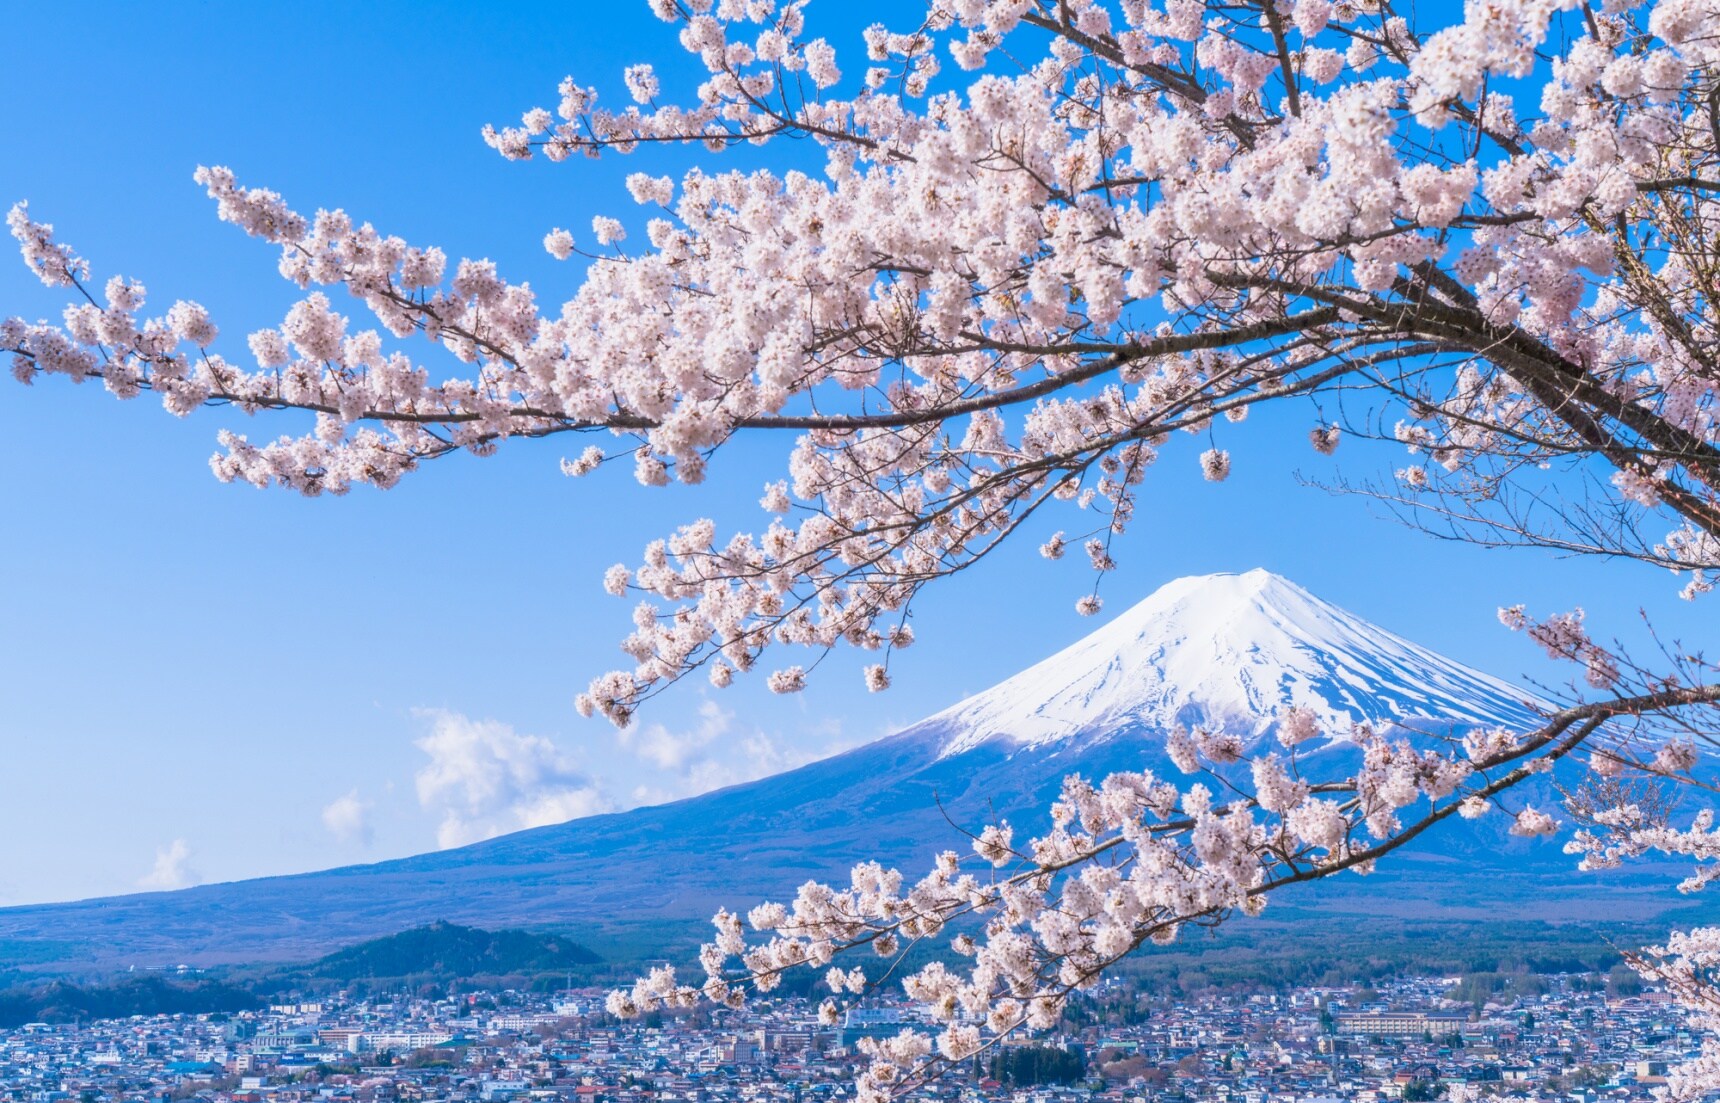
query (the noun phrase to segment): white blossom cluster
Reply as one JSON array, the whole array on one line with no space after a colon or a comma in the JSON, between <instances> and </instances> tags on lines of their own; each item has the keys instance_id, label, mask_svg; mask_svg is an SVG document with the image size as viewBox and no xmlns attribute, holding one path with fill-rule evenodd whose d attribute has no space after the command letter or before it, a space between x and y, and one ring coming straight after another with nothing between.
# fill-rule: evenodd
<instances>
[{"instance_id":1,"label":"white blossom cluster","mask_svg":"<svg viewBox=\"0 0 1720 1103\"><path fill-rule=\"evenodd\" d=\"M1692 1018L1692 1025L1706 1032L1698 1055L1668 1069L1666 1087L1657 1091L1658 1098L1674 1103L1711 1098L1720 1087L1720 988L1713 979L1720 964L1720 927L1698 927L1685 932L1673 932L1664 945L1647 949L1640 954L1628 956L1633 966L1645 976L1661 984Z\"/></svg>"},{"instance_id":2,"label":"white blossom cluster","mask_svg":"<svg viewBox=\"0 0 1720 1103\"><path fill-rule=\"evenodd\" d=\"M1174 781L1146 771L1111 774L1097 784L1070 775L1050 811L1050 832L1020 844L1008 822L988 824L972 836L972 858L945 850L918 881L871 861L856 866L847 886L807 882L792 902L760 904L743 918L724 910L714 917L715 939L700 952L704 981L684 984L668 966L609 996L608 1008L617 1015L691 1006L703 998L738 1007L753 993L773 991L790 968L818 969L832 994L820 1008L826 1022L838 1021L843 1000L869 991L874 983L852 957L867 954L886 960L888 975L914 947L944 945L966 966L936 961L902 977L902 989L942 1026L934 1035L911 1029L870 1046L858 1097L877 1103L1016 1032L1055 1026L1072 994L1095 984L1112 965L1147 942L1169 943L1183 928L1260 914L1274 889L1348 870L1369 873L1374 862L1422 829L1454 814L1485 814L1497 796L1580 745L1587 731L1571 729L1575 716L1555 717L1543 730L1385 735L1363 724L1345 733L1320 732L1309 709L1293 707L1276 718L1276 747L1251 747L1223 730L1177 729L1166 740L1177 767L1199 780ZM1514 815L1512 832L1536 837L1557 830L1550 815L1527 806ZM1354 774L1315 780L1322 764L1357 759Z\"/></svg>"},{"instance_id":3,"label":"white blossom cluster","mask_svg":"<svg viewBox=\"0 0 1720 1103\"><path fill-rule=\"evenodd\" d=\"M1688 828L1678 829L1645 814L1644 809L1635 804L1626 804L1598 811L1595 817L1602 831L1586 829L1575 832L1564 848L1567 853L1583 855L1579 869L1615 868L1628 859L1640 857L1654 850L1667 855L1695 858L1699 864L1695 871L1677 886L1681 892L1696 892L1720 877L1720 832L1714 828L1714 811L1710 808L1701 809L1692 818Z\"/></svg>"},{"instance_id":4,"label":"white blossom cluster","mask_svg":"<svg viewBox=\"0 0 1720 1103\"><path fill-rule=\"evenodd\" d=\"M263 440L224 430L217 476L314 494L393 484L423 461L458 449L486 455L506 439L588 431L611 435L562 463L575 476L627 456L641 484L696 483L735 432L791 432L785 478L767 487L768 531L725 538L697 521L604 584L643 596L627 668L595 680L581 704L624 724L653 689L699 668L723 686L775 644L876 649L866 685L882 689L917 589L978 560L1048 502L1072 510L1097 572L1115 567L1114 540L1135 518L1137 487L1178 429L1210 438L1198 467L1215 484L1233 472L1227 435L1256 401L1366 385L1404 412L1395 434L1418 460L1401 472L1403 494L1496 502L1500 477L1570 455L1597 457L1624 507L1672 513L1676 529L1642 554L1705 588L1720 562L1719 360L1707 272L1689 259L1713 230L1720 185L1705 88L1720 32L1710 0L1622 2L1587 20L1566 0L1471 4L1453 25L1420 29L1376 0L1223 5L1190 0L933 0L912 29L869 28L860 66L813 30L804 3L773 0L653 0L706 77L678 97L648 65L625 70L626 106L600 108L596 89L567 80L558 101L484 137L508 158L599 156L663 142L723 147L808 136L819 156L803 170L629 176L640 219L596 218L586 279L569 300L549 305L486 259L451 259L332 210L307 217L220 167L197 171L221 218L280 248L280 274L305 291L278 326L248 335L248 357L226 358L215 321L190 301L148 318L141 284L117 279L93 294L86 265L20 204L7 219L32 272L83 295L57 323L0 322L16 377L97 378L120 398L152 390L177 415L207 403L314 414L309 432ZM1506 76L1540 91L1532 111L1496 89ZM577 236L558 226L543 241L552 256L572 257ZM795 692L809 663L770 672L771 689ZM1342 431L1322 418L1308 441L1331 455ZM365 329L336 306L344 295L375 320ZM426 345L465 368L448 374Z\"/></svg>"},{"instance_id":5,"label":"white blossom cluster","mask_svg":"<svg viewBox=\"0 0 1720 1103\"><path fill-rule=\"evenodd\" d=\"M1331 456L1343 435L1390 435L1410 455L1388 497L1531 542L1643 559L1682 574L1692 596L1720 580L1720 286L1710 260L1720 228L1720 5L1713 0L1488 0L1440 26L1417 25L1384 0L930 0L912 26L867 28L861 59L815 33L804 0L649 0L703 74L684 96L645 64L621 73L628 103L612 110L570 77L557 100L483 136L508 159L598 157L666 142L710 151L795 138L813 155L796 171L632 173L625 188L643 213L545 230L546 252L590 264L572 297L548 304L489 259L453 259L332 209L306 216L220 167L196 171L220 218L279 249L278 273L302 292L277 325L248 334L243 353L200 304L179 300L152 317L140 281L92 282L90 267L20 202L6 220L33 275L76 296L57 321L0 320L14 377L95 380L123 400L150 392L179 417L207 404L301 415L297 434L259 440L223 430L217 477L314 494L393 485L427 459L522 438L598 434L561 463L575 477L627 458L641 485L697 484L735 433L789 433L783 473L762 491L767 528L731 536L695 519L604 574L605 591L637 601L625 668L594 680L578 707L625 725L649 693L696 670L722 688L780 646L875 651L863 679L882 691L920 587L976 563L1043 507L1073 518L1040 552L1112 572L1147 474L1180 431L1203 441L1185 460L1215 485L1234 475L1234 438L1256 402L1366 393L1370 415L1336 425L1317 408L1309 446ZM661 969L611 1003L621 1013L769 990L785 968L818 966L837 996L865 990L868 976L834 958L867 946L890 961L918 942L945 938L970 967L927 966L905 982L947 1027L876 1043L862 1089L870 1101L1011 1031L1052 1023L1066 998L1140 943L1260 908L1273 888L1370 864L1439 819L1490 815L1505 791L1593 738L1603 723L1720 700L1712 684L1645 679L1587 633L1580 610L1536 622L1516 607L1500 615L1601 693L1528 732L1478 731L1427 742L1370 729L1322 734L1309 713L1280 716L1274 750L1211 729L1172 732L1166 747L1179 769L1209 777L1184 785L1140 772L1066 784L1049 833L1021 844L1005 823L975 834L977 873L952 852L917 882L868 864L843 888L807 885L793 903L720 916L698 986ZM1596 812L1571 843L1594 866L1658 850L1698 859L1697 888L1720 866L1711 818L1679 830L1622 797ZM1543 470L1587 464L1604 499L1550 532L1511 510L1512 491ZM1643 761L1590 747L1595 774L1691 779L1694 743L1674 737ZM1661 963L1687 972L1699 1004L1720 935L1706 930L1669 943ZM1720 1086L1720 1049L1672 1081L1680 1098ZM1561 829L1550 810L1509 811L1512 834L1540 838ZM767 665L772 691L801 691L813 662ZM1354 774L1320 777L1319 747L1346 741ZM1657 539L1636 530L1649 517L1674 526ZM1101 611L1091 585L1075 608Z\"/></svg>"},{"instance_id":6,"label":"white blossom cluster","mask_svg":"<svg viewBox=\"0 0 1720 1103\"><path fill-rule=\"evenodd\" d=\"M1593 641L1584 627L1584 613L1581 608L1555 615L1542 622L1530 624L1521 605L1499 610L1500 622L1514 631L1525 630L1529 638L1544 649L1550 659L1578 661L1585 667L1585 679L1588 685L1598 689L1610 689L1620 681L1620 671L1608 651Z\"/></svg>"},{"instance_id":7,"label":"white blossom cluster","mask_svg":"<svg viewBox=\"0 0 1720 1103\"><path fill-rule=\"evenodd\" d=\"M868 1045L858 1095L878 1103L1019 1032L1049 1029L1059 1021L1067 1001L1144 943L1172 942L1182 930L1260 914L1273 890L1350 871L1364 874L1410 839L1453 816L1472 819L1503 811L1509 835L1541 840L1565 830L1555 813L1527 802L1507 810L1504 801L1528 779L1549 776L1562 760L1604 783L1632 772L1654 779L1691 778L1706 765L1692 738L1679 734L1650 746L1608 723L1662 720L1710 731L1720 689L1696 677L1647 676L1588 637L1579 611L1537 620L1513 606L1500 619L1583 670L1582 684L1607 692L1551 714L1534 730L1488 727L1380 731L1362 722L1345 731L1323 731L1314 709L1296 705L1278 713L1268 741L1213 728L1175 728L1164 735L1164 751L1184 779L1144 771L1111 774L1096 785L1077 775L1065 778L1046 833L1022 843L1008 821L984 825L971 836L972 858L946 850L916 882L873 861L855 866L849 885L804 884L792 903L766 903L742 917L723 910L714 919L716 938L701 950L702 983L682 983L668 966L609 997L609 1010L623 1016L710 999L739 1008L753 992L772 992L791 968L817 969L832 993L819 1008L823 1022L839 1022L843 1004L904 970L903 956L918 948L946 947L946 956L901 977L902 990L942 1027L931 1033L913 1029ZM1584 823L1564 846L1590 870L1656 851L1695 858L1702 865L1680 888L1693 892L1720 876L1720 837L1709 809L1678 829L1619 790L1599 805L1568 804ZM1720 932L1680 934L1646 969L1683 969L1692 981L1677 992L1692 1009L1720 1008L1711 970L1680 957L1699 940L1720 946ZM1672 1078L1681 1100L1720 1088L1720 1048L1712 1047ZM1600 688L1589 674L1601 660L1616 675ZM868 974L855 956L883 958L884 968Z\"/></svg>"}]
</instances>

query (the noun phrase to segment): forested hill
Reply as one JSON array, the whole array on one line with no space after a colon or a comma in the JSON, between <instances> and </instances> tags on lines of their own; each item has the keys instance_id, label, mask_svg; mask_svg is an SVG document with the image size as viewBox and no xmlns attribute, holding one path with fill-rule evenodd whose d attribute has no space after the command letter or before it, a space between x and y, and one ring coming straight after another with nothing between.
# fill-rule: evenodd
<instances>
[{"instance_id":1,"label":"forested hill","mask_svg":"<svg viewBox=\"0 0 1720 1103\"><path fill-rule=\"evenodd\" d=\"M355 945L311 962L259 971L244 969L226 970L218 977L127 976L106 983L76 984L59 980L0 989L0 1030L35 1021L54 1023L157 1014L232 1012L259 1008L284 995L405 983L440 985L508 982L528 985L542 978L559 978L603 962L595 952L563 936L515 930L487 931L441 921Z\"/></svg>"},{"instance_id":2,"label":"forested hill","mask_svg":"<svg viewBox=\"0 0 1720 1103\"><path fill-rule=\"evenodd\" d=\"M518 930L487 931L437 920L431 924L354 945L292 971L321 981L352 982L385 978L430 977L442 979L545 974L568 970L600 962L598 954L560 935L541 935Z\"/></svg>"},{"instance_id":3,"label":"forested hill","mask_svg":"<svg viewBox=\"0 0 1720 1103\"><path fill-rule=\"evenodd\" d=\"M266 1001L248 987L218 981L196 980L185 984L154 975L129 979L110 985L82 986L60 982L11 988L0 991L0 1029L12 1029L29 1022L59 1023L147 1015L223 1012L255 1009Z\"/></svg>"}]
</instances>

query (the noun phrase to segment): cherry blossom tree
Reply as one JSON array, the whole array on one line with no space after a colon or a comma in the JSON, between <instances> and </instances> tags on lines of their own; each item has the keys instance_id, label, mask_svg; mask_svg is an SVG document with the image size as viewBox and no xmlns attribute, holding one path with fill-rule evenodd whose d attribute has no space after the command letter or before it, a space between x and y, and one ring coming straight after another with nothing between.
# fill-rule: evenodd
<instances>
[{"instance_id":1,"label":"cherry blossom tree","mask_svg":"<svg viewBox=\"0 0 1720 1103\"><path fill-rule=\"evenodd\" d=\"M788 647L868 649L867 686L883 690L921 587L975 564L1043 509L1070 519L1041 549L1052 560L1078 546L1099 577L1113 567L1151 465L1183 446L1210 481L1230 474L1228 440L1259 402L1303 403L1313 450L1330 455L1344 437L1393 440L1408 456L1388 480L1345 483L1448 535L1645 561L1677 573L1693 599L1720 579L1720 260L1720 5L1713 0L1472 0L1440 25L1417 25L1386 0L931 0L915 25L869 28L851 53L822 38L804 0L650 0L704 74L694 94L676 101L646 64L625 70L626 107L600 107L597 90L568 78L556 103L483 135L507 159L605 157L660 143L702 145L704 168L626 182L650 216L640 245L610 216L589 227L589 271L571 300L546 306L489 260L449 259L334 210L308 217L221 167L196 171L220 218L279 248L279 272L305 296L230 360L214 320L193 301L147 317L142 284L92 271L21 203L7 221L34 273L74 295L61 323L0 322L17 379L96 380L121 399L152 392L176 416L213 404L289 421L293 431L266 441L223 430L216 477L316 494L392 485L433 458L525 438L584 435L561 464L573 476L628 457L641 484L699 483L736 434L781 436L787 465L759 503L775 517L755 536L694 519L603 579L610 593L641 597L625 648L633 666L595 679L579 705L623 725L650 694L696 671L720 687ZM951 851L919 882L868 864L847 888L808 885L794 903L718 919L698 986L662 970L611 1002L620 1012L770 991L784 969L816 965L840 995L869 983L836 957L866 946L888 960L949 933L969 966L927 965L904 982L947 1028L878 1044L861 1088L873 1100L1016 1029L1054 1023L1066 999L1144 943L1261 908L1273 889L1369 865L1449 817L1492 814L1522 781L1569 758L1592 769L1567 846L1598 866L1657 850L1697 858L1701 885L1720 846L1706 813L1681 828L1630 779L1699 785L1719 691L1701 657L1675 655L1653 670L1592 639L1575 611L1538 620L1512 608L1500 618L1581 671L1580 686L1532 732L1317 732L1307 715L1278 717L1278 749L1252 752L1224 732L1174 732L1170 751L1193 783L1137 774L1067 782L1049 834L1020 845L1005 824L975 832L981 875ZM1720 934L1693 932L1643 959L1697 994ZM802 138L800 171L719 171L723 150ZM1304 751L1317 736L1354 742L1364 765L1346 777L1320 777ZM1518 835L1554 834L1558 810L1517 804L1508 814ZM1678 1095L1720 1086L1720 1056L1673 1083ZM770 689L801 690L807 669L771 661ZM552 226L543 245L565 261L587 236ZM1076 608L1100 610L1096 580Z\"/></svg>"}]
</instances>

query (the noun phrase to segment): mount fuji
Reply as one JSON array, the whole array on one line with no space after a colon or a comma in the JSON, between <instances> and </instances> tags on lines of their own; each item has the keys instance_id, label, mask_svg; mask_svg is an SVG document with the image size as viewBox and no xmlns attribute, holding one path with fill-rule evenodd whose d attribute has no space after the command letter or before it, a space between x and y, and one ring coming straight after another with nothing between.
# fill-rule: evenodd
<instances>
[{"instance_id":1,"label":"mount fuji","mask_svg":"<svg viewBox=\"0 0 1720 1103\"><path fill-rule=\"evenodd\" d=\"M996 742L1027 749L1199 723L1256 738L1269 732L1278 711L1293 704L1313 709L1327 732L1346 732L1355 722L1472 726L1534 723L1534 696L1431 652L1323 601L1282 577L1258 569L1247 573L1199 576L1173 581L1076 644L908 730L946 730L940 755L956 755Z\"/></svg>"},{"instance_id":2,"label":"mount fuji","mask_svg":"<svg viewBox=\"0 0 1720 1103\"><path fill-rule=\"evenodd\" d=\"M1275 714L1292 703L1314 709L1329 733L1345 733L1356 721L1416 730L1536 724L1534 695L1463 666L1328 604L1280 576L1257 570L1174 580L1077 643L986 690L889 737L796 770L666 805L573 820L459 848L363 866L72 903L0 909L0 957L111 965L291 960L437 919L483 926L588 926L626 917L658 922L703 920L720 905L743 909L766 897L790 896L808 878L845 880L854 862L875 857L915 875L938 850L963 847L962 829L1005 817L1026 831L1040 826L1064 776L1147 768L1175 777L1161 739L1174 724L1220 726L1253 742L1269 738ZM1457 826L1366 880L1350 876L1292 898L1288 907L1367 915L1581 918L1608 915L1650 917L1672 906L1668 885L1599 886L1552 847L1506 838L1501 816Z\"/></svg>"}]
</instances>

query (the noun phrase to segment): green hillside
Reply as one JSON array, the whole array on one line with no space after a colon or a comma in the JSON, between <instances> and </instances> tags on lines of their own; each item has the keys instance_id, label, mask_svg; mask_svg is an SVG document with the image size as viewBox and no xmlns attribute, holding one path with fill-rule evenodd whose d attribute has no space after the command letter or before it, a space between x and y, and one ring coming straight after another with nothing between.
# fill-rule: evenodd
<instances>
[{"instance_id":1,"label":"green hillside","mask_svg":"<svg viewBox=\"0 0 1720 1103\"><path fill-rule=\"evenodd\" d=\"M563 972L598 963L601 959L587 947L559 935L510 930L492 932L438 920L431 924L350 946L291 971L310 978L339 982L412 977L462 978L513 976Z\"/></svg>"}]
</instances>

